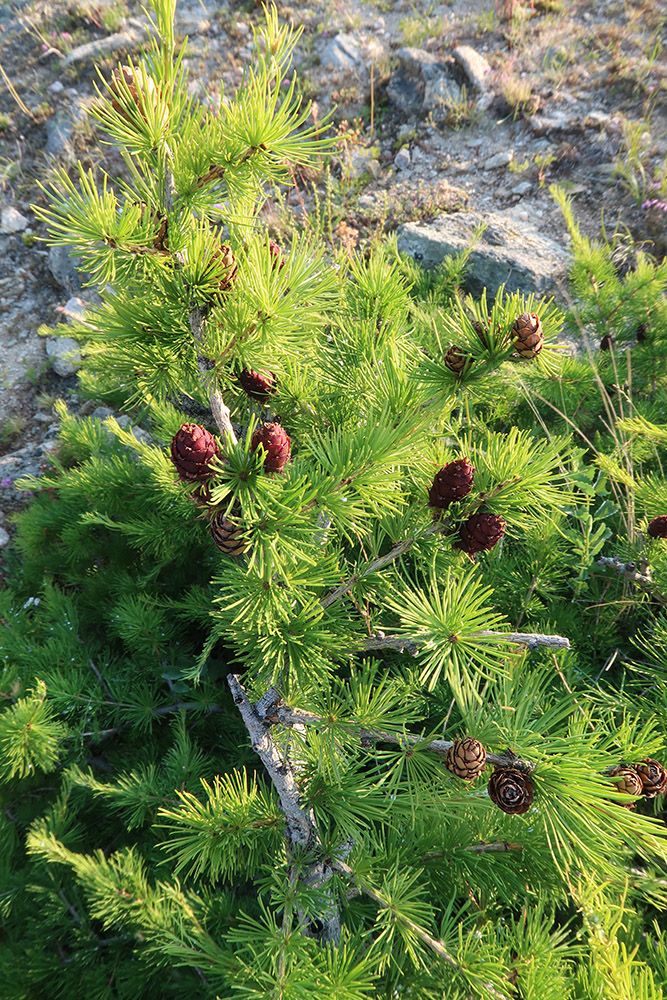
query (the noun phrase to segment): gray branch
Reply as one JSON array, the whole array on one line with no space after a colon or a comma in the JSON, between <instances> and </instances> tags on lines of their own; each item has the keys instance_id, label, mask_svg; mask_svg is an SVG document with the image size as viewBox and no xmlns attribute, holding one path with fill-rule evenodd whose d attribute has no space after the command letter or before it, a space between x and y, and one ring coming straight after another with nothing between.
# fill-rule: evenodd
<instances>
[{"instance_id":1,"label":"gray branch","mask_svg":"<svg viewBox=\"0 0 667 1000\"><path fill-rule=\"evenodd\" d=\"M272 700L275 704L275 693L271 690L258 703L259 709L251 703L238 677L230 673L226 678L234 699L250 737L253 751L258 755L269 775L278 795L287 824L287 836L289 844L294 848L313 852L314 859L309 865L308 875L299 877L311 888L324 886L332 877L334 870L329 862L322 859L322 847L313 811L302 804L294 767L289 758L278 750L263 714L270 710ZM298 912L302 930L316 937L321 943L337 945L340 939L341 926L339 910L333 894L324 890L325 901L319 916L322 927L315 932L309 931L308 919L302 912ZM296 877L296 865L291 874Z\"/></svg>"},{"instance_id":2,"label":"gray branch","mask_svg":"<svg viewBox=\"0 0 667 1000\"><path fill-rule=\"evenodd\" d=\"M596 561L599 566L612 569L618 574L652 596L655 600L663 606L667 606L667 597L654 589L655 585L647 562L642 560L639 567L632 561L625 563L618 556L608 557L602 556Z\"/></svg>"},{"instance_id":3,"label":"gray branch","mask_svg":"<svg viewBox=\"0 0 667 1000\"><path fill-rule=\"evenodd\" d=\"M534 633L504 633L487 630L483 630L466 634L464 638L482 641L487 638L492 641L501 640L514 644L523 645L532 650L542 646L550 648L570 648L570 641L567 637ZM419 635L413 636L395 636L387 635L379 630L362 642L361 649L365 651L393 649L399 652L405 652L412 656L416 656L420 643L424 640Z\"/></svg>"},{"instance_id":4,"label":"gray branch","mask_svg":"<svg viewBox=\"0 0 667 1000\"><path fill-rule=\"evenodd\" d=\"M362 742L388 742L404 747L419 747L444 757L452 746L454 742L440 739L425 741L423 736L406 733L393 733L375 728L365 728L352 721L348 723L342 722L338 723L354 734L358 735ZM327 724L327 720L317 714L274 703L266 720L291 727L298 726L321 726ZM522 760L509 748L502 754L487 753L487 763L500 767L512 767L529 774L536 767L535 763Z\"/></svg>"}]
</instances>

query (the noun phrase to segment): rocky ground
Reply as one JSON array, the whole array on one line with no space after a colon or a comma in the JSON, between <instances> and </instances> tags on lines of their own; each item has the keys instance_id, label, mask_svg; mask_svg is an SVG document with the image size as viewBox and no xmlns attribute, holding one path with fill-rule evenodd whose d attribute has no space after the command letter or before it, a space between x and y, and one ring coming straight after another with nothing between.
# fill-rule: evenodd
<instances>
[{"instance_id":1,"label":"rocky ground","mask_svg":"<svg viewBox=\"0 0 667 1000\"><path fill-rule=\"evenodd\" d=\"M350 248L398 228L400 247L428 265L466 242L478 219L488 224L473 263L471 290L508 280L510 287L561 294L569 238L548 186L558 182L572 195L583 232L599 236L603 211L607 234L626 230L658 255L667 252L667 68L663 54L667 20L661 0L454 0L441 7L425 0L317 0L278 7L282 19L304 26L295 61L301 88L317 121L332 113L338 151L328 170L297 177L297 188L285 198L276 196L266 210L275 234L288 233L296 217ZM72 408L95 409L95 401L76 399L76 358L62 358L62 342L37 335L39 327L68 319L86 297L66 256L49 250L39 240L45 232L30 210L56 170L104 163L113 174L114 165L84 110L92 103L97 69L108 76L120 57L138 50L145 19L134 0L17 0L0 8L0 546L8 540L7 514L23 502L12 483L21 474L45 467L58 430L52 402L64 395ZM263 15L253 2L188 0L178 6L178 31L189 38L186 56L193 91L203 100L216 99L221 76L227 93L237 85L250 55L251 28Z\"/></svg>"}]
</instances>

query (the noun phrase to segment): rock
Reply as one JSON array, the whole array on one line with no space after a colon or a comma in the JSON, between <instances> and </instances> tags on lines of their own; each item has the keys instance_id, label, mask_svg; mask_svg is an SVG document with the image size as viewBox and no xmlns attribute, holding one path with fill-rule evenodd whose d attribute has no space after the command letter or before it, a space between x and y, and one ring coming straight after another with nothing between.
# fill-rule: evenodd
<instances>
[{"instance_id":1,"label":"rock","mask_svg":"<svg viewBox=\"0 0 667 1000\"><path fill-rule=\"evenodd\" d=\"M400 68L392 77L388 84L387 93L390 101L403 111L407 113L423 110L435 110L461 98L461 89L449 73L449 67L433 54L425 50L412 47L399 48L397 55L400 61Z\"/></svg>"},{"instance_id":2,"label":"rock","mask_svg":"<svg viewBox=\"0 0 667 1000\"><path fill-rule=\"evenodd\" d=\"M65 291L70 297L78 294L82 288L82 279L77 270L77 266L81 263L80 258L70 255L66 246L51 246L48 255L48 266L54 279Z\"/></svg>"},{"instance_id":3,"label":"rock","mask_svg":"<svg viewBox=\"0 0 667 1000\"><path fill-rule=\"evenodd\" d=\"M46 344L46 355L52 359L53 370L61 377L66 377L76 372L80 366L81 356L78 343L70 337L48 337Z\"/></svg>"},{"instance_id":4,"label":"rock","mask_svg":"<svg viewBox=\"0 0 667 1000\"><path fill-rule=\"evenodd\" d=\"M4 528L0 527L0 547L4 547L10 542L10 537L8 533Z\"/></svg>"},{"instance_id":5,"label":"rock","mask_svg":"<svg viewBox=\"0 0 667 1000\"><path fill-rule=\"evenodd\" d=\"M487 228L469 256L465 287L474 295L479 295L485 286L493 296L501 284L505 283L507 292L534 292L540 295L553 294L558 290L559 282L565 278L569 259L568 253L559 245L545 237L529 222L512 218L511 212L503 213L468 212L441 216L429 224L408 223L400 227L398 233L398 250L412 257L426 268L437 267L445 257L469 248L475 227L486 222Z\"/></svg>"},{"instance_id":6,"label":"rock","mask_svg":"<svg viewBox=\"0 0 667 1000\"><path fill-rule=\"evenodd\" d=\"M516 184L516 186L512 189L512 193L516 195L522 196L528 193L532 189L532 185L530 181L525 180Z\"/></svg>"},{"instance_id":7,"label":"rock","mask_svg":"<svg viewBox=\"0 0 667 1000\"><path fill-rule=\"evenodd\" d=\"M23 447L17 451L0 456L0 490L4 496L5 492L15 499L16 493L14 486L14 481L24 476L39 476L41 471L40 464L40 445L32 444Z\"/></svg>"},{"instance_id":8,"label":"rock","mask_svg":"<svg viewBox=\"0 0 667 1000\"><path fill-rule=\"evenodd\" d=\"M131 26L123 31L77 46L68 53L61 64L64 68L84 62L93 60L100 56L111 54L121 50L134 48L139 43L139 34Z\"/></svg>"},{"instance_id":9,"label":"rock","mask_svg":"<svg viewBox=\"0 0 667 1000\"><path fill-rule=\"evenodd\" d=\"M513 152L510 150L503 150L488 158L483 164L483 170L490 170L506 166L513 160Z\"/></svg>"},{"instance_id":10,"label":"rock","mask_svg":"<svg viewBox=\"0 0 667 1000\"><path fill-rule=\"evenodd\" d=\"M351 178L359 178L369 174L374 177L378 175L380 168L372 148L359 147L348 152L345 158L345 168L347 175Z\"/></svg>"},{"instance_id":11,"label":"rock","mask_svg":"<svg viewBox=\"0 0 667 1000\"><path fill-rule=\"evenodd\" d=\"M356 67L361 61L361 50L359 42L352 35L340 33L330 40L325 46L321 55L321 61L322 65L337 71L347 71Z\"/></svg>"},{"instance_id":12,"label":"rock","mask_svg":"<svg viewBox=\"0 0 667 1000\"><path fill-rule=\"evenodd\" d=\"M422 80L417 80L402 72L397 72L392 75L387 86L387 95L391 103L402 112L409 114L422 109L425 85Z\"/></svg>"},{"instance_id":13,"label":"rock","mask_svg":"<svg viewBox=\"0 0 667 1000\"><path fill-rule=\"evenodd\" d=\"M394 158L394 164L398 170L404 170L409 168L411 160L409 149L404 147L399 150Z\"/></svg>"},{"instance_id":14,"label":"rock","mask_svg":"<svg viewBox=\"0 0 667 1000\"><path fill-rule=\"evenodd\" d=\"M491 77L491 67L486 58L469 45L459 45L453 49L452 54L455 60L461 67L470 83L478 90L483 92L489 88Z\"/></svg>"},{"instance_id":15,"label":"rock","mask_svg":"<svg viewBox=\"0 0 667 1000\"><path fill-rule=\"evenodd\" d=\"M550 115L533 115L529 117L528 123L535 135L542 136L555 132L566 131L576 131L580 126L578 122L571 119L570 114L564 110L559 111L555 111Z\"/></svg>"},{"instance_id":16,"label":"rock","mask_svg":"<svg viewBox=\"0 0 667 1000\"><path fill-rule=\"evenodd\" d=\"M60 93L64 90L64 84L59 80L57 80L48 86L49 91L55 94Z\"/></svg>"},{"instance_id":17,"label":"rock","mask_svg":"<svg viewBox=\"0 0 667 1000\"><path fill-rule=\"evenodd\" d=\"M70 297L62 309L62 312L68 322L73 322L82 319L86 311L91 306L88 302L78 296Z\"/></svg>"},{"instance_id":18,"label":"rock","mask_svg":"<svg viewBox=\"0 0 667 1000\"><path fill-rule=\"evenodd\" d=\"M104 420L108 418L116 415L114 410L108 407L104 406L98 406L90 415L91 418L94 419Z\"/></svg>"},{"instance_id":19,"label":"rock","mask_svg":"<svg viewBox=\"0 0 667 1000\"><path fill-rule=\"evenodd\" d=\"M2 210L0 218L0 232L5 233L16 233L24 231L29 223L28 219L12 206L5 206Z\"/></svg>"},{"instance_id":20,"label":"rock","mask_svg":"<svg viewBox=\"0 0 667 1000\"><path fill-rule=\"evenodd\" d=\"M46 123L47 139L45 150L47 155L64 160L68 163L73 163L76 157L72 142L75 129L80 126L85 119L87 114L85 103L77 103L69 107L60 110Z\"/></svg>"},{"instance_id":21,"label":"rock","mask_svg":"<svg viewBox=\"0 0 667 1000\"><path fill-rule=\"evenodd\" d=\"M427 81L424 88L423 105L424 110L434 110L460 101L462 96L461 88L453 79L440 72L431 76Z\"/></svg>"}]
</instances>

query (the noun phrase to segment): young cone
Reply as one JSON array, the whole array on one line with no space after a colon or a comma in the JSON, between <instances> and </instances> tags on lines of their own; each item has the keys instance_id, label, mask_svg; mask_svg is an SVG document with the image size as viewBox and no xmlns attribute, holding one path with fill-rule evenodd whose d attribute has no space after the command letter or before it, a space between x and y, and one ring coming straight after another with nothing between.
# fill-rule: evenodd
<instances>
[{"instance_id":1,"label":"young cone","mask_svg":"<svg viewBox=\"0 0 667 1000\"><path fill-rule=\"evenodd\" d=\"M226 244L220 244L213 252L210 260L221 263L225 269L225 273L219 283L219 287L222 292L228 292L237 277L238 267L235 256L230 246Z\"/></svg>"},{"instance_id":2,"label":"young cone","mask_svg":"<svg viewBox=\"0 0 667 1000\"><path fill-rule=\"evenodd\" d=\"M264 464L265 471L271 473L281 473L290 458L291 452L291 443L290 439L280 424L271 422L264 422L253 434L251 445L253 452L262 444L266 453Z\"/></svg>"},{"instance_id":3,"label":"young cone","mask_svg":"<svg viewBox=\"0 0 667 1000\"><path fill-rule=\"evenodd\" d=\"M450 346L445 355L444 362L447 368L455 374L461 374L471 360L470 356L463 351L459 346L454 344Z\"/></svg>"},{"instance_id":4,"label":"young cone","mask_svg":"<svg viewBox=\"0 0 667 1000\"><path fill-rule=\"evenodd\" d=\"M210 460L220 452L216 441L212 434L203 426L186 422L172 439L171 448L171 459L177 470L181 481L202 481L214 474L210 467Z\"/></svg>"},{"instance_id":5,"label":"young cone","mask_svg":"<svg viewBox=\"0 0 667 1000\"><path fill-rule=\"evenodd\" d=\"M286 265L286 261L281 249L275 241L271 240L269 242L269 250L273 259L273 269L277 267L279 271Z\"/></svg>"},{"instance_id":6,"label":"young cone","mask_svg":"<svg viewBox=\"0 0 667 1000\"><path fill-rule=\"evenodd\" d=\"M489 513L472 514L459 528L459 540L456 547L472 556L481 551L489 551L499 542L505 531L506 523L502 517Z\"/></svg>"},{"instance_id":7,"label":"young cone","mask_svg":"<svg viewBox=\"0 0 667 1000\"><path fill-rule=\"evenodd\" d=\"M542 351L544 339L540 318L536 313L522 313L517 317L511 329L515 337L513 346L522 358L530 360L536 357Z\"/></svg>"},{"instance_id":8,"label":"young cone","mask_svg":"<svg viewBox=\"0 0 667 1000\"><path fill-rule=\"evenodd\" d=\"M522 814L527 812L534 800L534 791L532 782L529 776L514 768L496 768L489 780L488 787L488 794L492 801L503 811L509 814Z\"/></svg>"},{"instance_id":9,"label":"young cone","mask_svg":"<svg viewBox=\"0 0 667 1000\"><path fill-rule=\"evenodd\" d=\"M456 740L447 753L446 766L450 772L465 780L472 780L478 777L483 771L486 765L486 751L483 745L477 740L471 737L466 737L460 740Z\"/></svg>"},{"instance_id":10,"label":"young cone","mask_svg":"<svg viewBox=\"0 0 667 1000\"><path fill-rule=\"evenodd\" d=\"M659 515L650 522L647 529L649 535L653 538L667 538L667 514Z\"/></svg>"},{"instance_id":11,"label":"young cone","mask_svg":"<svg viewBox=\"0 0 667 1000\"><path fill-rule=\"evenodd\" d=\"M441 468L435 476L429 492L429 504L437 508L446 509L452 502L462 499L468 495L473 485L475 471L468 457L452 461Z\"/></svg>"},{"instance_id":12,"label":"young cone","mask_svg":"<svg viewBox=\"0 0 667 1000\"><path fill-rule=\"evenodd\" d=\"M276 376L272 372L265 370L253 371L252 369L244 368L239 375L239 381L242 387L248 396L262 403L266 403L270 395L275 391L277 382Z\"/></svg>"}]
</instances>

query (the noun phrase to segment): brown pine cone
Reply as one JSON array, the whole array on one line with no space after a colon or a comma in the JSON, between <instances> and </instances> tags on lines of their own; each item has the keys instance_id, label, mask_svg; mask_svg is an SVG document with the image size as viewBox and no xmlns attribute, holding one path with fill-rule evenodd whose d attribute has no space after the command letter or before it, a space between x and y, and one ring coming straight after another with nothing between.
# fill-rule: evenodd
<instances>
[{"instance_id":1,"label":"brown pine cone","mask_svg":"<svg viewBox=\"0 0 667 1000\"><path fill-rule=\"evenodd\" d=\"M489 551L499 542L505 531L506 521L502 517L489 513L480 513L472 515L459 526L459 540L455 547L472 556L481 551Z\"/></svg>"},{"instance_id":2,"label":"brown pine cone","mask_svg":"<svg viewBox=\"0 0 667 1000\"><path fill-rule=\"evenodd\" d=\"M608 772L610 776L619 778L615 783L619 792L630 795L641 795L643 791L642 781L636 770L626 766L620 765L615 767ZM632 809L635 803L623 803L624 807Z\"/></svg>"},{"instance_id":3,"label":"brown pine cone","mask_svg":"<svg viewBox=\"0 0 667 1000\"><path fill-rule=\"evenodd\" d=\"M483 322L475 321L473 325L474 330L480 342L485 349L489 349L490 345L490 339L489 334L490 332L488 320Z\"/></svg>"},{"instance_id":4,"label":"brown pine cone","mask_svg":"<svg viewBox=\"0 0 667 1000\"><path fill-rule=\"evenodd\" d=\"M267 403L270 395L275 391L277 383L277 378L273 373L267 370L263 370L255 371L244 367L239 376L239 381L246 394L252 398L262 403Z\"/></svg>"},{"instance_id":5,"label":"brown pine cone","mask_svg":"<svg viewBox=\"0 0 667 1000\"><path fill-rule=\"evenodd\" d=\"M136 107L144 121L148 121L144 100L146 96L143 90L144 78L139 70L128 64L113 70L109 87L111 103L115 111L130 124L135 124L129 110ZM159 93L152 78L148 74L145 78L145 84L148 98L153 100L154 109L157 108L157 97ZM167 109L161 109L162 125L166 125L168 116Z\"/></svg>"},{"instance_id":6,"label":"brown pine cone","mask_svg":"<svg viewBox=\"0 0 667 1000\"><path fill-rule=\"evenodd\" d=\"M610 333L604 335L601 339L599 347L601 351L609 351L613 346L613 335Z\"/></svg>"},{"instance_id":7,"label":"brown pine cone","mask_svg":"<svg viewBox=\"0 0 667 1000\"><path fill-rule=\"evenodd\" d=\"M496 768L490 778L488 784L488 794L492 801L503 811L509 814L525 814L533 803L534 795L534 790L531 778L526 774L514 768Z\"/></svg>"},{"instance_id":8,"label":"brown pine cone","mask_svg":"<svg viewBox=\"0 0 667 1000\"><path fill-rule=\"evenodd\" d=\"M659 515L650 522L647 529L649 535L653 538L667 538L667 514L663 515Z\"/></svg>"},{"instance_id":9,"label":"brown pine cone","mask_svg":"<svg viewBox=\"0 0 667 1000\"><path fill-rule=\"evenodd\" d=\"M464 498L470 491L473 485L475 470L467 457L449 462L436 474L429 492L429 504L434 507L445 509L453 502Z\"/></svg>"},{"instance_id":10,"label":"brown pine cone","mask_svg":"<svg viewBox=\"0 0 667 1000\"><path fill-rule=\"evenodd\" d=\"M486 763L486 751L483 745L477 740L471 737L466 737L460 740L456 740L448 751L446 758L446 767L452 773L465 780L472 780L478 777L484 770Z\"/></svg>"},{"instance_id":11,"label":"brown pine cone","mask_svg":"<svg viewBox=\"0 0 667 1000\"><path fill-rule=\"evenodd\" d=\"M444 358L444 362L447 368L455 374L461 374L467 367L471 361L471 357L462 350L459 346L454 344L449 347Z\"/></svg>"},{"instance_id":12,"label":"brown pine cone","mask_svg":"<svg viewBox=\"0 0 667 1000\"><path fill-rule=\"evenodd\" d=\"M523 359L533 359L542 351L544 339L543 332L539 316L534 313L521 313L513 323L512 330L515 337L514 347Z\"/></svg>"},{"instance_id":13,"label":"brown pine cone","mask_svg":"<svg viewBox=\"0 0 667 1000\"><path fill-rule=\"evenodd\" d=\"M638 763L634 767L642 783L642 794L649 799L664 794L667 789L667 770L663 765L651 758L645 758L642 762Z\"/></svg>"},{"instance_id":14,"label":"brown pine cone","mask_svg":"<svg viewBox=\"0 0 667 1000\"><path fill-rule=\"evenodd\" d=\"M210 533L217 547L223 552L233 557L239 556L246 550L246 541L242 536L243 530L242 526L230 520L219 510L212 515L210 522Z\"/></svg>"},{"instance_id":15,"label":"brown pine cone","mask_svg":"<svg viewBox=\"0 0 667 1000\"><path fill-rule=\"evenodd\" d=\"M266 422L254 431L251 443L251 448L254 452L261 444L266 452L264 463L265 472L281 473L290 458L291 452L291 443L290 439L280 424L271 422Z\"/></svg>"},{"instance_id":16,"label":"brown pine cone","mask_svg":"<svg viewBox=\"0 0 667 1000\"><path fill-rule=\"evenodd\" d=\"M177 470L180 481L193 481L204 480L215 474L210 467L211 459L220 452L216 441L212 434L203 426L186 422L172 439L171 446L171 459Z\"/></svg>"},{"instance_id":17,"label":"brown pine cone","mask_svg":"<svg viewBox=\"0 0 667 1000\"><path fill-rule=\"evenodd\" d=\"M238 267L234 254L230 246L226 244L220 244L213 252L211 256L211 261L215 261L216 265L220 265L225 268L225 272L219 283L219 287L222 292L228 292L237 277ZM218 270L218 266L216 266L216 273Z\"/></svg>"}]
</instances>

